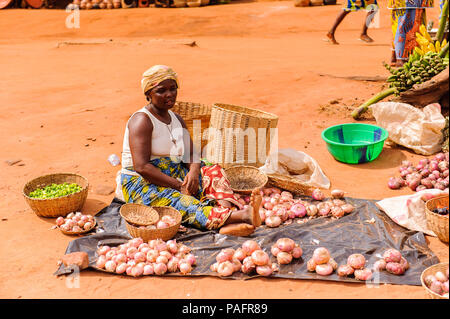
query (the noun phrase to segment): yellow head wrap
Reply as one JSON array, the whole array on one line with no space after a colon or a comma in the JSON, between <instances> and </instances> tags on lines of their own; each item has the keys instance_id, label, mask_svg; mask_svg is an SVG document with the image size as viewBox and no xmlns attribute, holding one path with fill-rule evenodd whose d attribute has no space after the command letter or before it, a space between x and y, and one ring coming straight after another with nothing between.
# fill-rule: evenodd
<instances>
[{"instance_id":1,"label":"yellow head wrap","mask_svg":"<svg viewBox=\"0 0 450 319\"><path fill-rule=\"evenodd\" d=\"M156 86L163 81L167 79L171 79L176 81L178 89L179 88L179 84L178 80L177 75L170 67L163 65L154 65L143 73L141 82L141 86L144 94Z\"/></svg>"}]
</instances>

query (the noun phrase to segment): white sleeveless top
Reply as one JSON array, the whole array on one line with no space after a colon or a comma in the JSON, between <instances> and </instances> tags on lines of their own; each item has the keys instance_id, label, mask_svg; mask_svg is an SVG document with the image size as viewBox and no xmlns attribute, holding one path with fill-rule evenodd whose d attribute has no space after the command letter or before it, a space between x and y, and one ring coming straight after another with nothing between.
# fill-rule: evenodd
<instances>
[{"instance_id":1,"label":"white sleeveless top","mask_svg":"<svg viewBox=\"0 0 450 319\"><path fill-rule=\"evenodd\" d=\"M132 114L134 115L139 112L145 113L150 119L153 125L151 152L151 160L162 157L172 157L172 160L180 162L184 153L183 132L183 128L181 123L173 112L169 110L168 112L171 118L171 122L167 125L159 120L145 107ZM133 163L129 143L129 137L128 120L125 131L123 143L122 158L122 169L133 167Z\"/></svg>"}]
</instances>

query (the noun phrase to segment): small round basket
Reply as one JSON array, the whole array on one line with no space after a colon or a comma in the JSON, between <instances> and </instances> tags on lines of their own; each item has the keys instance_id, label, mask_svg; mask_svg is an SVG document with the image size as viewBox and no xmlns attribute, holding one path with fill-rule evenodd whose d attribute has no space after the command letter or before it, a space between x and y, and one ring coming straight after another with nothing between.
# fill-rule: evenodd
<instances>
[{"instance_id":1,"label":"small round basket","mask_svg":"<svg viewBox=\"0 0 450 319\"><path fill-rule=\"evenodd\" d=\"M89 232L95 228L97 224L96 220L94 218L95 222L89 229L81 231L82 232L77 232L65 231L63 230L59 227L58 227L63 234L70 235L81 235Z\"/></svg>"},{"instance_id":2,"label":"small round basket","mask_svg":"<svg viewBox=\"0 0 450 319\"><path fill-rule=\"evenodd\" d=\"M440 215L433 212L434 209L440 207L449 207L449 195L442 195L444 196L439 196L431 199L426 202L426 217L428 226L438 237L442 242L449 243L449 215Z\"/></svg>"},{"instance_id":3,"label":"small round basket","mask_svg":"<svg viewBox=\"0 0 450 319\"><path fill-rule=\"evenodd\" d=\"M23 189L23 195L26 201L35 214L42 217L54 217L65 216L71 212L80 211L85 203L88 193L88 188L89 184L87 179L80 175L69 173L57 173L38 177L26 183ZM61 184L65 182L78 184L82 189L78 192L64 196L50 199L41 199L29 197L30 193L39 188L42 188L52 184Z\"/></svg>"},{"instance_id":4,"label":"small round basket","mask_svg":"<svg viewBox=\"0 0 450 319\"><path fill-rule=\"evenodd\" d=\"M422 272L421 277L421 282L426 292L428 298L431 299L450 299L447 297L445 297L438 294L432 291L426 286L425 282L425 278L429 275L433 275L437 272L441 270L444 274L449 265L448 261L447 263L441 263L433 265L427 268Z\"/></svg>"},{"instance_id":5,"label":"small round basket","mask_svg":"<svg viewBox=\"0 0 450 319\"><path fill-rule=\"evenodd\" d=\"M128 223L139 226L147 226L155 224L159 219L158 212L151 207L142 204L130 203L122 205L119 211L120 214Z\"/></svg>"},{"instance_id":6,"label":"small round basket","mask_svg":"<svg viewBox=\"0 0 450 319\"><path fill-rule=\"evenodd\" d=\"M257 168L249 166L234 166L226 169L225 168L225 172L229 181L234 192L242 194L250 194L254 189L263 187L268 183L268 178L266 174L262 172Z\"/></svg>"},{"instance_id":7,"label":"small round basket","mask_svg":"<svg viewBox=\"0 0 450 319\"><path fill-rule=\"evenodd\" d=\"M177 210L169 206L151 206L158 213L159 217L158 219L162 218L165 215L169 215L176 219L176 224L167 228L161 229L151 228L147 228L147 226L139 226L131 224L128 222L126 222L126 227L128 231L132 237L140 237L146 242L150 240L157 239L161 239L165 241L172 239L176 235L181 224L182 218L181 213Z\"/></svg>"}]
</instances>

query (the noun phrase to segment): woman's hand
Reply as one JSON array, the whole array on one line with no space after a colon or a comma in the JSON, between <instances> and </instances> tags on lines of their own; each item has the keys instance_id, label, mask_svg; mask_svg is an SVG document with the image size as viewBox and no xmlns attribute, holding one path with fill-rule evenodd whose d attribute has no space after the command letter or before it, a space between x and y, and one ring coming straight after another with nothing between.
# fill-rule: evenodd
<instances>
[{"instance_id":1,"label":"woman's hand","mask_svg":"<svg viewBox=\"0 0 450 319\"><path fill-rule=\"evenodd\" d=\"M191 169L187 175L186 176L181 187L181 192L186 195L191 195L191 196L195 195L198 191L199 187L199 171L195 169Z\"/></svg>"}]
</instances>

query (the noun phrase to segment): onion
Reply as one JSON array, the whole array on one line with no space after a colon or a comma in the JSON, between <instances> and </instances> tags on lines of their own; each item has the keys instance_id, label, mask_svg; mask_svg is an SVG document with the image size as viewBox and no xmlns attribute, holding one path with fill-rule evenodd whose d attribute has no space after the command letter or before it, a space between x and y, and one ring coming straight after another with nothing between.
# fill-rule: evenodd
<instances>
[{"instance_id":1,"label":"onion","mask_svg":"<svg viewBox=\"0 0 450 319\"><path fill-rule=\"evenodd\" d=\"M292 239L288 238L281 238L277 240L276 245L281 251L287 252L291 252L294 248L295 247L295 243Z\"/></svg>"},{"instance_id":2,"label":"onion","mask_svg":"<svg viewBox=\"0 0 450 319\"><path fill-rule=\"evenodd\" d=\"M345 214L344 210L339 206L335 206L331 208L331 212L332 216L336 218L340 218L344 216Z\"/></svg>"},{"instance_id":3,"label":"onion","mask_svg":"<svg viewBox=\"0 0 450 319\"><path fill-rule=\"evenodd\" d=\"M127 257L132 258L133 258L136 253L138 252L137 248L133 246L134 247L129 247L126 252Z\"/></svg>"},{"instance_id":4,"label":"onion","mask_svg":"<svg viewBox=\"0 0 450 319\"><path fill-rule=\"evenodd\" d=\"M158 230L159 229L164 229L169 227L169 224L160 220L161 221L158 221L156 226Z\"/></svg>"},{"instance_id":5,"label":"onion","mask_svg":"<svg viewBox=\"0 0 450 319\"><path fill-rule=\"evenodd\" d=\"M242 268L242 264L241 263L238 259L234 258L233 258L231 262L232 262L233 266L233 272L237 272L238 271Z\"/></svg>"},{"instance_id":6,"label":"onion","mask_svg":"<svg viewBox=\"0 0 450 319\"><path fill-rule=\"evenodd\" d=\"M143 275L150 275L154 274L154 272L153 265L149 264L148 264L144 266L143 271Z\"/></svg>"},{"instance_id":7,"label":"onion","mask_svg":"<svg viewBox=\"0 0 450 319\"><path fill-rule=\"evenodd\" d=\"M391 189L399 189L401 188L401 184L399 180L397 179L399 178L394 177L390 177L388 181L388 187Z\"/></svg>"},{"instance_id":8,"label":"onion","mask_svg":"<svg viewBox=\"0 0 450 319\"><path fill-rule=\"evenodd\" d=\"M280 250L276 245L275 243L273 246L272 244L271 251L272 255L276 257L280 251Z\"/></svg>"},{"instance_id":9,"label":"onion","mask_svg":"<svg viewBox=\"0 0 450 319\"><path fill-rule=\"evenodd\" d=\"M147 252L146 258L148 262L156 262L157 257L159 256L159 252L157 250L153 249L152 249Z\"/></svg>"},{"instance_id":10,"label":"onion","mask_svg":"<svg viewBox=\"0 0 450 319\"><path fill-rule=\"evenodd\" d=\"M180 272L183 274L187 274L191 272L192 271L192 267L190 263L188 262L181 262L179 265Z\"/></svg>"},{"instance_id":11,"label":"onion","mask_svg":"<svg viewBox=\"0 0 450 319\"><path fill-rule=\"evenodd\" d=\"M424 280L425 284L429 287L433 282L437 280L435 276L433 275L429 275L425 277Z\"/></svg>"},{"instance_id":12,"label":"onion","mask_svg":"<svg viewBox=\"0 0 450 319\"><path fill-rule=\"evenodd\" d=\"M289 216L288 212L287 212L286 208L282 207L279 207L279 208L276 213L276 216L280 217L281 221L283 222L287 220Z\"/></svg>"},{"instance_id":13,"label":"onion","mask_svg":"<svg viewBox=\"0 0 450 319\"><path fill-rule=\"evenodd\" d=\"M443 292L445 293L449 293L449 282L448 280L446 281L442 284Z\"/></svg>"},{"instance_id":14,"label":"onion","mask_svg":"<svg viewBox=\"0 0 450 319\"><path fill-rule=\"evenodd\" d=\"M184 259L191 265L192 265L192 266L196 264L196 258L193 254L189 253L191 254L187 254Z\"/></svg>"},{"instance_id":15,"label":"onion","mask_svg":"<svg viewBox=\"0 0 450 319\"><path fill-rule=\"evenodd\" d=\"M55 220L57 226L60 226L64 224L65 223L65 219L61 216L57 218L56 221Z\"/></svg>"},{"instance_id":16,"label":"onion","mask_svg":"<svg viewBox=\"0 0 450 319\"><path fill-rule=\"evenodd\" d=\"M266 216L265 211L265 209L261 208L259 211L260 218L262 223L266 222L265 221Z\"/></svg>"},{"instance_id":17,"label":"onion","mask_svg":"<svg viewBox=\"0 0 450 319\"><path fill-rule=\"evenodd\" d=\"M291 206L290 211L294 213L295 215L295 217L304 217L306 214L306 209L304 205L299 203L298 203Z\"/></svg>"},{"instance_id":18,"label":"onion","mask_svg":"<svg viewBox=\"0 0 450 319\"><path fill-rule=\"evenodd\" d=\"M216 261L220 263L227 261L231 261L233 257L233 254L231 254L223 251L223 250L221 251L220 251L216 257Z\"/></svg>"},{"instance_id":19,"label":"onion","mask_svg":"<svg viewBox=\"0 0 450 319\"><path fill-rule=\"evenodd\" d=\"M432 291L440 295L444 294L443 293L443 289L442 284L440 281L436 280L437 281L432 282L429 288Z\"/></svg>"},{"instance_id":20,"label":"onion","mask_svg":"<svg viewBox=\"0 0 450 319\"><path fill-rule=\"evenodd\" d=\"M348 257L347 262L348 265L355 269L363 269L365 265L366 261L364 256L361 254L353 254Z\"/></svg>"},{"instance_id":21,"label":"onion","mask_svg":"<svg viewBox=\"0 0 450 319\"><path fill-rule=\"evenodd\" d=\"M257 242L253 240L246 240L242 245L242 249L248 257L250 255L255 251L258 250L261 250L261 248Z\"/></svg>"},{"instance_id":22,"label":"onion","mask_svg":"<svg viewBox=\"0 0 450 319\"><path fill-rule=\"evenodd\" d=\"M321 190L317 188L312 191L312 197L314 200L321 201L325 198L325 196Z\"/></svg>"},{"instance_id":23,"label":"onion","mask_svg":"<svg viewBox=\"0 0 450 319\"><path fill-rule=\"evenodd\" d=\"M178 251L182 254L187 254L191 252L191 248L183 244L182 244L178 247Z\"/></svg>"},{"instance_id":24,"label":"onion","mask_svg":"<svg viewBox=\"0 0 450 319\"><path fill-rule=\"evenodd\" d=\"M326 205L325 207L321 208L318 210L318 214L321 216L328 216L328 214L329 214L331 210L329 206Z\"/></svg>"},{"instance_id":25,"label":"onion","mask_svg":"<svg viewBox=\"0 0 450 319\"><path fill-rule=\"evenodd\" d=\"M115 260L114 261L118 264L122 263L126 263L127 261L127 256L123 253L119 253L115 256ZM145 258L145 256L143 257ZM143 260L145 261L145 259Z\"/></svg>"},{"instance_id":26,"label":"onion","mask_svg":"<svg viewBox=\"0 0 450 319\"><path fill-rule=\"evenodd\" d=\"M117 274L121 274L125 273L127 268L128 268L128 265L125 263L121 263L119 264L118 264L115 270L115 271Z\"/></svg>"},{"instance_id":27,"label":"onion","mask_svg":"<svg viewBox=\"0 0 450 319\"><path fill-rule=\"evenodd\" d=\"M154 263L153 266L154 273L157 275L162 275L166 273L167 272L167 268L166 264L162 263Z\"/></svg>"},{"instance_id":28,"label":"onion","mask_svg":"<svg viewBox=\"0 0 450 319\"><path fill-rule=\"evenodd\" d=\"M264 276L270 276L273 272L272 267L268 265L263 265L265 266L258 266L256 267L256 271L259 275Z\"/></svg>"},{"instance_id":29,"label":"onion","mask_svg":"<svg viewBox=\"0 0 450 319\"><path fill-rule=\"evenodd\" d=\"M297 259L301 257L303 253L303 251L301 247L297 245L292 251L292 257L296 259Z\"/></svg>"},{"instance_id":30,"label":"onion","mask_svg":"<svg viewBox=\"0 0 450 319\"><path fill-rule=\"evenodd\" d=\"M111 260L109 260L105 263L105 267L106 271L113 272L115 272L116 266L117 266L115 262Z\"/></svg>"},{"instance_id":31,"label":"onion","mask_svg":"<svg viewBox=\"0 0 450 319\"><path fill-rule=\"evenodd\" d=\"M427 187L423 185L420 185L416 187L415 191L418 192L423 191L421 190L426 190L427 188Z\"/></svg>"},{"instance_id":32,"label":"onion","mask_svg":"<svg viewBox=\"0 0 450 319\"><path fill-rule=\"evenodd\" d=\"M421 181L420 178L421 177L415 177L411 178L408 182L407 180L407 184L410 189L415 191L417 187L418 186L419 186Z\"/></svg>"},{"instance_id":33,"label":"onion","mask_svg":"<svg viewBox=\"0 0 450 319\"><path fill-rule=\"evenodd\" d=\"M140 265L135 265L137 266L132 267L131 272L131 276L136 277L142 276L144 271L144 266Z\"/></svg>"},{"instance_id":34,"label":"onion","mask_svg":"<svg viewBox=\"0 0 450 319\"><path fill-rule=\"evenodd\" d=\"M105 255L110 249L110 247L106 245L104 246L99 247L98 251L97 249L97 254L100 255Z\"/></svg>"},{"instance_id":35,"label":"onion","mask_svg":"<svg viewBox=\"0 0 450 319\"><path fill-rule=\"evenodd\" d=\"M372 272L370 269L366 268L362 269L356 269L354 273L355 279L359 280L364 281L370 280L372 277Z\"/></svg>"},{"instance_id":36,"label":"onion","mask_svg":"<svg viewBox=\"0 0 450 319\"><path fill-rule=\"evenodd\" d=\"M164 241L160 240L157 240L156 244L155 242L155 246L154 248L160 252L163 251L167 250L167 245Z\"/></svg>"},{"instance_id":37,"label":"onion","mask_svg":"<svg viewBox=\"0 0 450 319\"><path fill-rule=\"evenodd\" d=\"M329 264L332 266L333 270L336 270L338 267L338 265L336 261L332 258L331 257L328 263Z\"/></svg>"},{"instance_id":38,"label":"onion","mask_svg":"<svg viewBox=\"0 0 450 319\"><path fill-rule=\"evenodd\" d=\"M386 269L389 273L397 275L401 275L404 274L405 270L405 268L400 263L396 262L387 262L386 267Z\"/></svg>"},{"instance_id":39,"label":"onion","mask_svg":"<svg viewBox=\"0 0 450 319\"><path fill-rule=\"evenodd\" d=\"M341 207L345 214L349 214L350 213L354 210L354 206L350 204L345 204L341 206Z\"/></svg>"},{"instance_id":40,"label":"onion","mask_svg":"<svg viewBox=\"0 0 450 319\"><path fill-rule=\"evenodd\" d=\"M156 263L158 263L167 264L169 260L168 259L166 256L158 256L156 259Z\"/></svg>"},{"instance_id":41,"label":"onion","mask_svg":"<svg viewBox=\"0 0 450 319\"><path fill-rule=\"evenodd\" d=\"M177 243L172 241L173 242L168 242L166 243L167 247L167 249L170 253L174 254L177 253L178 249L178 247Z\"/></svg>"},{"instance_id":42,"label":"onion","mask_svg":"<svg viewBox=\"0 0 450 319\"><path fill-rule=\"evenodd\" d=\"M403 257L401 257L401 259L400 263L406 271L407 270L409 269L409 264L407 260Z\"/></svg>"},{"instance_id":43,"label":"onion","mask_svg":"<svg viewBox=\"0 0 450 319\"><path fill-rule=\"evenodd\" d=\"M449 167L449 163L445 161L442 161L438 163L438 167L440 172L442 172L448 169Z\"/></svg>"},{"instance_id":44,"label":"onion","mask_svg":"<svg viewBox=\"0 0 450 319\"><path fill-rule=\"evenodd\" d=\"M105 255L105 256L107 260L111 260L116 254L115 250L112 250L108 251Z\"/></svg>"},{"instance_id":45,"label":"onion","mask_svg":"<svg viewBox=\"0 0 450 319\"><path fill-rule=\"evenodd\" d=\"M217 268L217 273L220 275L218 276L225 277L230 276L233 274L234 268L233 264L229 261L220 262Z\"/></svg>"},{"instance_id":46,"label":"onion","mask_svg":"<svg viewBox=\"0 0 450 319\"><path fill-rule=\"evenodd\" d=\"M435 273L435 278L439 281L443 283L444 282L448 280L447 276L445 276L445 274L443 272L439 271Z\"/></svg>"},{"instance_id":47,"label":"onion","mask_svg":"<svg viewBox=\"0 0 450 319\"><path fill-rule=\"evenodd\" d=\"M354 273L354 269L351 266L347 265L340 265L337 270L337 271L338 276L344 277L352 275Z\"/></svg>"},{"instance_id":48,"label":"onion","mask_svg":"<svg viewBox=\"0 0 450 319\"><path fill-rule=\"evenodd\" d=\"M428 169L431 171L439 171L439 163L437 161L433 160L431 161L430 161Z\"/></svg>"},{"instance_id":49,"label":"onion","mask_svg":"<svg viewBox=\"0 0 450 319\"><path fill-rule=\"evenodd\" d=\"M134 255L134 259L138 262L142 262L146 261L146 255L144 253L140 252L136 252Z\"/></svg>"},{"instance_id":50,"label":"onion","mask_svg":"<svg viewBox=\"0 0 450 319\"><path fill-rule=\"evenodd\" d=\"M344 197L345 196L345 192L343 190L335 189L331 191L331 194L332 198L340 199Z\"/></svg>"},{"instance_id":51,"label":"onion","mask_svg":"<svg viewBox=\"0 0 450 319\"><path fill-rule=\"evenodd\" d=\"M268 227L270 227L274 228L280 226L281 222L282 222L280 217L276 216L271 216L266 218L265 223Z\"/></svg>"},{"instance_id":52,"label":"onion","mask_svg":"<svg viewBox=\"0 0 450 319\"><path fill-rule=\"evenodd\" d=\"M425 178L421 180L421 184L428 188L432 188L433 186L432 182L429 178Z\"/></svg>"},{"instance_id":53,"label":"onion","mask_svg":"<svg viewBox=\"0 0 450 319\"><path fill-rule=\"evenodd\" d=\"M253 262L250 257L248 257L243 260L241 270L243 273L248 274L252 272L256 267L256 266Z\"/></svg>"},{"instance_id":54,"label":"onion","mask_svg":"<svg viewBox=\"0 0 450 319\"><path fill-rule=\"evenodd\" d=\"M219 263L220 262L216 262L210 266L210 270L214 272L217 272L218 267Z\"/></svg>"},{"instance_id":55,"label":"onion","mask_svg":"<svg viewBox=\"0 0 450 319\"><path fill-rule=\"evenodd\" d=\"M399 263L401 260L402 256L400 252L398 250L394 249L389 249L385 251L383 255L383 258L387 263L392 262Z\"/></svg>"},{"instance_id":56,"label":"onion","mask_svg":"<svg viewBox=\"0 0 450 319\"><path fill-rule=\"evenodd\" d=\"M307 263L307 270L311 272L314 272L316 267L316 264L312 258L308 260Z\"/></svg>"},{"instance_id":57,"label":"onion","mask_svg":"<svg viewBox=\"0 0 450 319\"><path fill-rule=\"evenodd\" d=\"M317 206L315 205L309 205L306 207L307 215L313 217L311 216L315 216L318 212Z\"/></svg>"},{"instance_id":58,"label":"onion","mask_svg":"<svg viewBox=\"0 0 450 319\"><path fill-rule=\"evenodd\" d=\"M279 252L277 256L277 260L279 264L287 264L291 263L291 262L293 258L291 254L287 252L282 251L280 252Z\"/></svg>"},{"instance_id":59,"label":"onion","mask_svg":"<svg viewBox=\"0 0 450 319\"><path fill-rule=\"evenodd\" d=\"M323 276L327 276L332 274L333 272L333 268L330 264L326 263L327 264L320 264L316 265L315 269L316 273Z\"/></svg>"},{"instance_id":60,"label":"onion","mask_svg":"<svg viewBox=\"0 0 450 319\"><path fill-rule=\"evenodd\" d=\"M97 260L96 263L96 267L101 269L105 267L105 263L107 262L105 255L100 255Z\"/></svg>"},{"instance_id":61,"label":"onion","mask_svg":"<svg viewBox=\"0 0 450 319\"><path fill-rule=\"evenodd\" d=\"M387 264L385 260L384 259L380 259L376 261L373 266L373 270L376 271L381 271L386 269L386 264Z\"/></svg>"},{"instance_id":62,"label":"onion","mask_svg":"<svg viewBox=\"0 0 450 319\"><path fill-rule=\"evenodd\" d=\"M312 259L316 265L324 264L328 263L329 259L330 259L330 255L329 251L325 248L324 247L320 247L314 250Z\"/></svg>"},{"instance_id":63,"label":"onion","mask_svg":"<svg viewBox=\"0 0 450 319\"><path fill-rule=\"evenodd\" d=\"M247 255L243 249L242 248L238 248L237 250L236 248L235 254L234 252L233 258L235 258L239 260L240 261L244 260L245 257L247 257Z\"/></svg>"},{"instance_id":64,"label":"onion","mask_svg":"<svg viewBox=\"0 0 450 319\"><path fill-rule=\"evenodd\" d=\"M343 200L339 199L333 199L332 202L333 205L336 206L342 206L347 203Z\"/></svg>"},{"instance_id":65,"label":"onion","mask_svg":"<svg viewBox=\"0 0 450 319\"><path fill-rule=\"evenodd\" d=\"M255 265L259 266L266 265L269 263L270 259L268 255L268 254L261 250L255 250L251 255L251 259Z\"/></svg>"},{"instance_id":66,"label":"onion","mask_svg":"<svg viewBox=\"0 0 450 319\"><path fill-rule=\"evenodd\" d=\"M133 268L133 266L129 266L128 264L128 267L126 269L126 274L130 276L131 276L131 272Z\"/></svg>"},{"instance_id":67,"label":"onion","mask_svg":"<svg viewBox=\"0 0 450 319\"><path fill-rule=\"evenodd\" d=\"M134 238L129 241L130 246L133 247L137 248L143 243L143 239L138 237L136 238Z\"/></svg>"}]
</instances>

